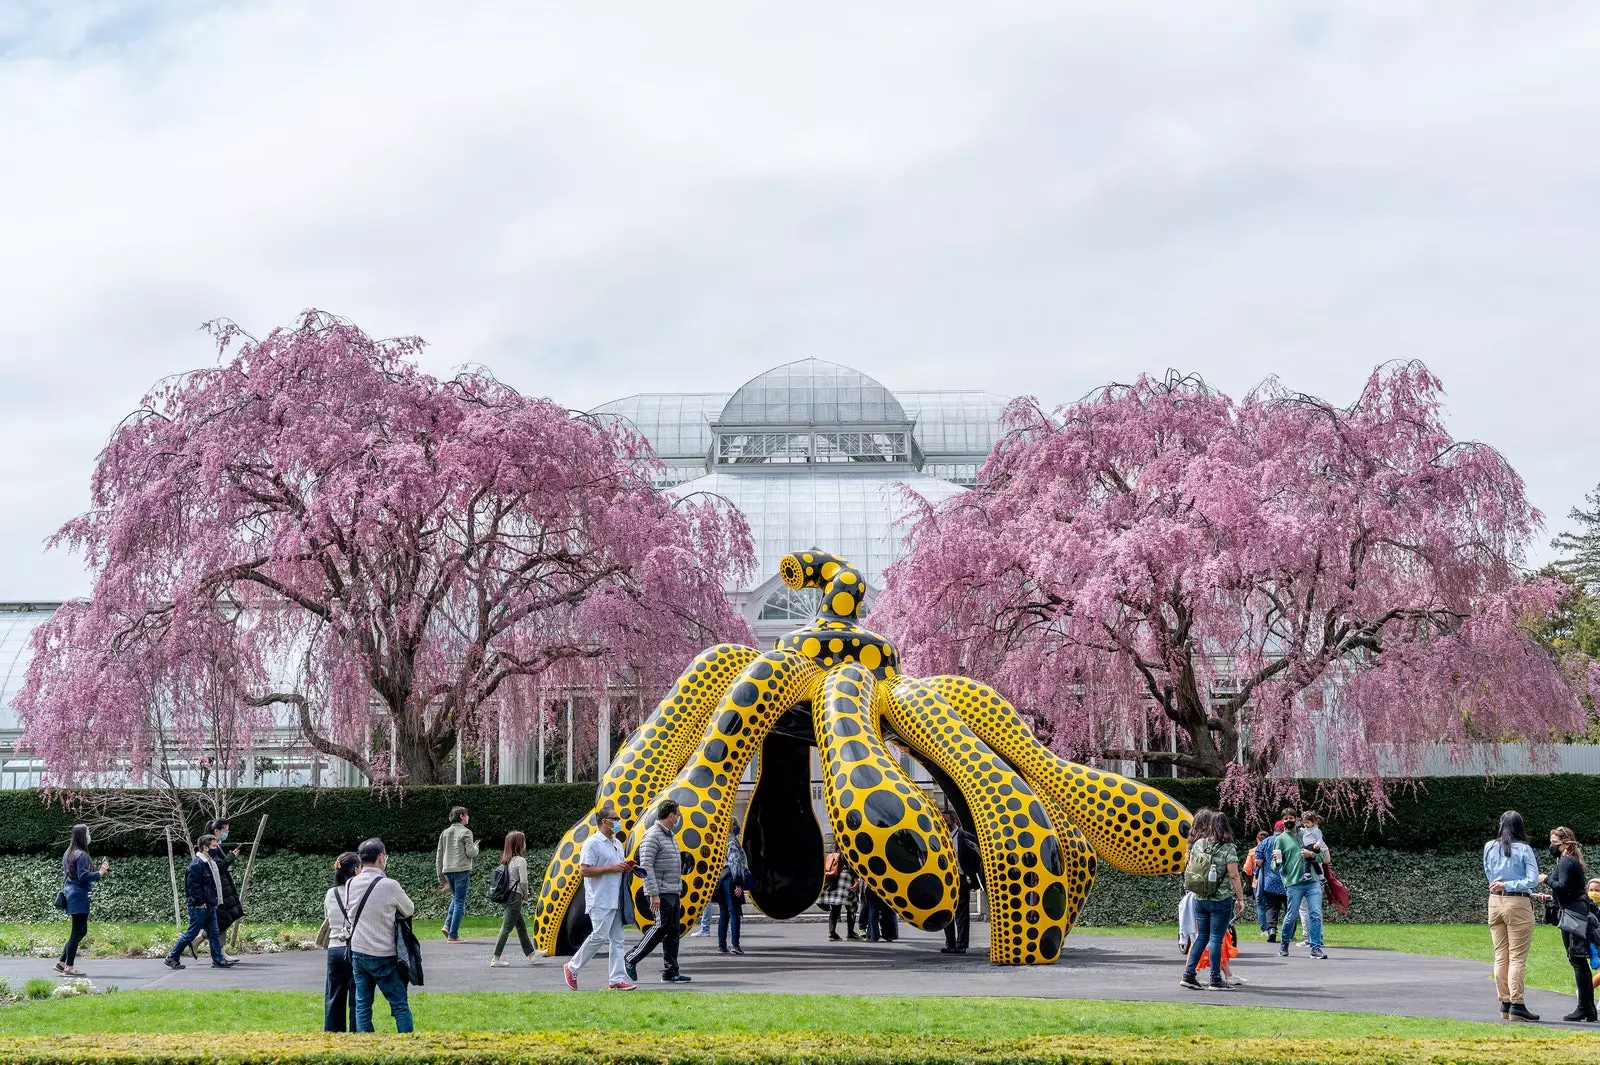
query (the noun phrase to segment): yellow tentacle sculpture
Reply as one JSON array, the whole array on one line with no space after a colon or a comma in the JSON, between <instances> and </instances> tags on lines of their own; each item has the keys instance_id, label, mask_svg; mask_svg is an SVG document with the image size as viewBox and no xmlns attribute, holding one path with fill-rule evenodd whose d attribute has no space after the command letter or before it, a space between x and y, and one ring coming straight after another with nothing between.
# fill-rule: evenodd
<instances>
[{"instance_id":1,"label":"yellow tentacle sculpture","mask_svg":"<svg viewBox=\"0 0 1600 1065\"><path fill-rule=\"evenodd\" d=\"M841 852L880 899L916 927L937 931L953 918L959 872L956 851L930 797L901 771L885 744L889 736L932 770L978 838L990 911L990 961L999 964L1054 963L1092 885L1099 858L1126 872L1149 875L1181 871L1186 859L1190 815L1177 802L1143 783L1066 761L1040 744L1014 708L989 687L963 677L901 678L894 644L857 623L864 582L849 562L816 549L784 556L778 569L788 587L820 589L822 606L814 622L781 638L769 653L726 644L703 652L622 751L601 782L596 802L615 804L632 852L669 797L684 813L678 844L691 860L681 901L684 929L697 918L721 875L740 778L759 751L761 776L744 828L745 849L758 886L752 897L770 916L793 916L813 904L821 888L821 839L806 796L808 747L814 743L822 756L824 807ZM578 889L578 850L597 825L592 813L566 833L547 871L534 920L535 943L545 954L570 953L582 916L572 912Z\"/></svg>"}]
</instances>

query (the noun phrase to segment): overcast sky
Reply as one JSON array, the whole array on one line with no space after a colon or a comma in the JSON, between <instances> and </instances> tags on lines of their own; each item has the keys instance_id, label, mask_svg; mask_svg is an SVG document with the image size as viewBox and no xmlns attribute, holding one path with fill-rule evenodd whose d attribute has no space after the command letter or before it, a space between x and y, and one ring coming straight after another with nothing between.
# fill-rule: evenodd
<instances>
[{"instance_id":1,"label":"overcast sky","mask_svg":"<svg viewBox=\"0 0 1600 1065\"><path fill-rule=\"evenodd\" d=\"M1554 532L1600 476L1597 279L1600 275L1600 5L1381 2L864 4L102 3L10 2L0 21L0 600L67 597L89 588L80 564L41 541L86 504L90 469L109 431L158 377L212 361L198 323L224 315L259 333L314 305L352 318L372 334L425 336L431 371L482 362L520 389L582 408L634 391L727 391L766 367L806 355L847 363L897 388L976 388L1066 402L1107 381L1177 366L1237 394L1267 376L1347 404L1377 362L1418 356L1446 381L1455 434L1487 441L1511 457Z\"/></svg>"}]
</instances>

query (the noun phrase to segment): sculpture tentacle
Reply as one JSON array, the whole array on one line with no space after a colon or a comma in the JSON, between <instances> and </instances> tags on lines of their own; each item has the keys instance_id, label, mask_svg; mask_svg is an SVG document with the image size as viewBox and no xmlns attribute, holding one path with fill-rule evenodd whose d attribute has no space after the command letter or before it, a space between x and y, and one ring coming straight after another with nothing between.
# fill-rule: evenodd
<instances>
[{"instance_id":1,"label":"sculpture tentacle","mask_svg":"<svg viewBox=\"0 0 1600 1065\"><path fill-rule=\"evenodd\" d=\"M597 808L609 799L620 817L620 831L626 833L665 782L674 776L694 751L718 702L738 674L759 654L753 648L724 643L701 652L648 719L632 736L603 775L597 793ZM579 852L583 841L599 829L593 812L569 829L557 846L543 880L541 893L534 908L532 935L536 948L547 956L569 952L577 944L563 944L561 935L572 902L580 889Z\"/></svg>"},{"instance_id":2,"label":"sculpture tentacle","mask_svg":"<svg viewBox=\"0 0 1600 1065\"><path fill-rule=\"evenodd\" d=\"M721 698L697 749L671 783L654 797L629 838L628 855L634 857L645 832L654 822L661 799L672 799L683 812L684 822L677 832L680 849L691 856L693 867L684 875L681 924L686 931L709 900L723 870L729 829L741 776L769 729L792 705L812 699L822 671L802 656L777 649L765 652L748 664ZM639 906L641 923L650 923Z\"/></svg>"},{"instance_id":3,"label":"sculpture tentacle","mask_svg":"<svg viewBox=\"0 0 1600 1065\"><path fill-rule=\"evenodd\" d=\"M1060 758L1039 742L1014 708L991 687L960 676L927 677L927 682L954 705L974 732L1021 772L1037 791L1047 793L1086 837L1097 856L1119 870L1141 876L1181 872L1187 859L1187 836L1192 816L1180 804L1148 785Z\"/></svg>"},{"instance_id":4,"label":"sculpture tentacle","mask_svg":"<svg viewBox=\"0 0 1600 1065\"><path fill-rule=\"evenodd\" d=\"M1092 876L1092 870L1076 852L1064 853L1054 826L1066 822L1050 820L1047 807L1019 774L963 723L955 708L927 684L914 678L901 678L888 693L885 719L899 738L936 764L959 787L972 818L983 861L986 895L990 909L990 961L996 964L1052 963L1058 960L1071 894Z\"/></svg>"},{"instance_id":5,"label":"sculpture tentacle","mask_svg":"<svg viewBox=\"0 0 1600 1065\"><path fill-rule=\"evenodd\" d=\"M878 726L888 693L865 667L850 662L827 673L814 718L817 742L822 759L826 805L839 849L873 892L919 929L940 930L954 918L957 878L956 854L949 833L919 788L911 782L889 756Z\"/></svg>"},{"instance_id":6,"label":"sculpture tentacle","mask_svg":"<svg viewBox=\"0 0 1600 1065\"><path fill-rule=\"evenodd\" d=\"M1035 788L1035 793L1044 807L1056 832L1067 872L1067 894L1065 915L1057 922L1063 938L1070 933L1078 915L1092 888L1097 870L1097 857L1091 845L1082 833L1063 812L1058 804L1043 790Z\"/></svg>"}]
</instances>

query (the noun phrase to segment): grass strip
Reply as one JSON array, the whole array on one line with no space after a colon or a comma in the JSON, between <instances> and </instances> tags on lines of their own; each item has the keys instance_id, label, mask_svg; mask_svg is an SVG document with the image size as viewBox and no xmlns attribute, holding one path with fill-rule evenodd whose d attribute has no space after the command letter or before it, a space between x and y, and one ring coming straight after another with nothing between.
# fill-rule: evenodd
<instances>
[{"instance_id":1,"label":"grass strip","mask_svg":"<svg viewBox=\"0 0 1600 1065\"><path fill-rule=\"evenodd\" d=\"M468 1065L510 1065L527 1061L545 1065L746 1065L962 1065L966 1063L1037 1065L1126 1062L1147 1065L1198 1065L1204 1063L1327 1065L1430 1065L1516 1062L1520 1065L1563 1065L1595 1061L1595 1042L1584 1038L1529 1040L1506 1038L1435 1040L1353 1039L1305 1040L1076 1036L1049 1036L1020 1040L970 1040L872 1036L842 1040L835 1035L814 1033L661 1035L646 1041L620 1039L614 1032L583 1033L490 1033L344 1036L261 1034L245 1039L219 1040L214 1033L164 1036L72 1036L0 1040L0 1060L17 1065L202 1065L332 1065L344 1062L378 1062L399 1065L446 1062Z\"/></svg>"}]
</instances>

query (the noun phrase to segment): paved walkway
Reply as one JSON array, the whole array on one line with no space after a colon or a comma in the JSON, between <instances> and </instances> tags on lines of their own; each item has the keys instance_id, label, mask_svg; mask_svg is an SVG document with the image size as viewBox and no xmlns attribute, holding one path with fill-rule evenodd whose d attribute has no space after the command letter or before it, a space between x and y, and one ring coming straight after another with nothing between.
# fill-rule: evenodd
<instances>
[{"instance_id":1,"label":"paved walkway","mask_svg":"<svg viewBox=\"0 0 1600 1065\"><path fill-rule=\"evenodd\" d=\"M943 936L911 931L895 944L826 943L825 926L817 922L760 922L746 925L743 957L717 954L714 937L685 939L680 962L694 982L676 988L688 991L984 996L1195 1002L1476 1020L1498 1020L1495 995L1487 963L1382 951L1334 948L1331 960L1314 961L1298 946L1287 959L1278 957L1275 945L1244 940L1234 971L1249 983L1230 993L1188 992L1176 986L1182 965L1174 942L1073 933L1056 966L998 967L986 962L987 924L973 926L973 952L959 957L938 954ZM122 990L155 988L321 990L326 956L320 951L272 955L248 955L232 970L214 971L204 959L180 972L167 971L158 960L79 959L97 986L116 984ZM424 941L428 992L564 990L558 959L517 960L510 968L492 969L486 965L493 940L472 939L458 945ZM3 957L0 971L13 982L53 974L51 960ZM1529 1007L1550 1021L1573 1008L1574 996L1530 990ZM661 989L659 960L647 958L640 971L642 989ZM603 957L583 970L586 988L605 979Z\"/></svg>"}]
</instances>

